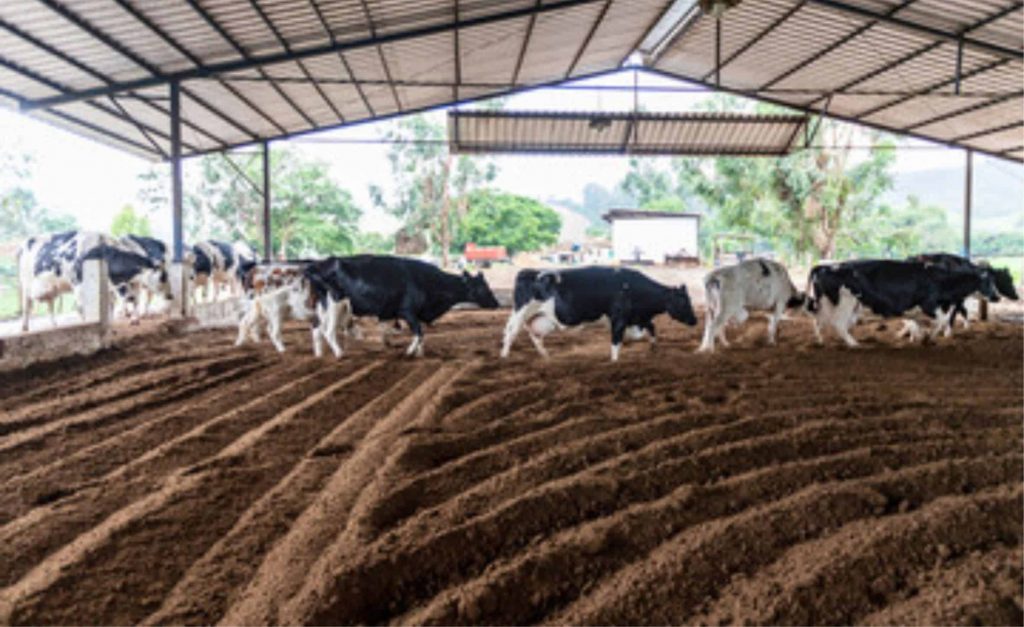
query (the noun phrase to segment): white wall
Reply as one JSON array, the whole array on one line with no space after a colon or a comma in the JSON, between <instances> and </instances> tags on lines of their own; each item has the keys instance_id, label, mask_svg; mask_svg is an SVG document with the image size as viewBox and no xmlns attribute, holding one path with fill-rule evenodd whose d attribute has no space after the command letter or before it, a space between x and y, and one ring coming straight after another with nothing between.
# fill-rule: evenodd
<instances>
[{"instance_id":1,"label":"white wall","mask_svg":"<svg viewBox=\"0 0 1024 627\"><path fill-rule=\"evenodd\" d=\"M666 255L699 256L698 233L699 218L692 216L681 216L669 218L617 219L612 222L612 238L615 257L621 261L634 260L639 248L641 260L664 263Z\"/></svg>"}]
</instances>

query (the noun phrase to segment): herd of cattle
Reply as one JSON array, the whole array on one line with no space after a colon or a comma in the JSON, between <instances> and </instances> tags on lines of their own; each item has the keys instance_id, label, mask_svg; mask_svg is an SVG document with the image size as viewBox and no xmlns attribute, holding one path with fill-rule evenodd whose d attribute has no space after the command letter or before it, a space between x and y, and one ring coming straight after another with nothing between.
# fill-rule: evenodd
<instances>
[{"instance_id":1,"label":"herd of cattle","mask_svg":"<svg viewBox=\"0 0 1024 627\"><path fill-rule=\"evenodd\" d=\"M282 323L289 318L310 321L314 354L320 357L325 340L336 358L344 353L338 334L360 337L355 318L374 317L385 326L384 341L404 322L413 335L407 355L423 354L423 324L431 324L458 303L471 303L490 310L499 304L482 274L451 274L423 261L392 256L359 255L311 260L258 262L247 246L207 240L189 248L193 287L204 292L212 286L214 298L225 289L242 292L247 306L240 320L236 344L258 339L263 328L276 348L283 352ZM752 310L769 312L768 342L775 343L779 321L792 309L810 314L818 343L822 343L822 327L831 327L850 347L858 344L849 332L865 309L887 318L907 318L900 334L917 341L924 335L909 315L918 310L932 320L929 337L950 333L957 314L967 321L965 300L972 295L992 301L1018 298L1010 272L946 253L903 260L859 260L814 266L810 273L806 291L797 290L783 264L756 258L714 270L705 277L706 315L700 351L713 352L716 342L728 347L726 327L744 322ZM686 286L666 286L631 268L592 266L572 269L522 270L516 275L512 311L505 329L501 357L507 357L517 336L525 328L539 354L547 356L543 338L558 329L606 319L611 328L611 360L617 360L624 340L657 339L653 319L661 313L691 327L698 324ZM25 330L33 302L52 303L62 293L81 289L83 261L96 258L106 259L111 288L121 297L134 322L138 317L142 292L146 292L146 310L153 293L170 298L165 244L152 238L133 236L121 238L75 231L28 239L18 252Z\"/></svg>"},{"instance_id":2,"label":"herd of cattle","mask_svg":"<svg viewBox=\"0 0 1024 627\"><path fill-rule=\"evenodd\" d=\"M122 301L124 313L137 322L141 311L148 312L153 295L159 295L170 301L171 294L167 271L168 251L165 243L152 237L129 235L118 238L99 233L73 230L46 235L30 237L19 246L17 260L23 332L28 330L30 316L35 303L47 303L52 323L56 301L65 293L74 293L78 302L83 281L83 263L90 259L106 260L109 283L114 294ZM210 288L214 299L225 289L233 292L237 283L236 278L243 263L252 263L256 257L244 243L229 244L209 239L188 248L187 256L192 268L193 298L210 296Z\"/></svg>"}]
</instances>

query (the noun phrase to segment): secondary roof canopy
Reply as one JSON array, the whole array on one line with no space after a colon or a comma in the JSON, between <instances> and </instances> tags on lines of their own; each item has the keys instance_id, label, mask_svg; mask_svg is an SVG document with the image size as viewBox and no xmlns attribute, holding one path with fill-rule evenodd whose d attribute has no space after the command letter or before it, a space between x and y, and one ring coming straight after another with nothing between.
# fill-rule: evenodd
<instances>
[{"instance_id":1,"label":"secondary roof canopy","mask_svg":"<svg viewBox=\"0 0 1024 627\"><path fill-rule=\"evenodd\" d=\"M449 115L449 138L452 151L465 153L484 152L667 155L737 155L758 156L786 154L804 139L807 120L806 115L754 115L723 113L662 114L641 112L625 113L587 113L500 111L451 111Z\"/></svg>"},{"instance_id":2,"label":"secondary roof canopy","mask_svg":"<svg viewBox=\"0 0 1024 627\"><path fill-rule=\"evenodd\" d=\"M716 20L699 12L695 0L160 0L6 0L0 4L0 103L148 158L166 158L170 151L168 85L180 84L183 150L185 156L457 102L616 69L636 50L643 50L656 71L721 87L801 109L829 114L1016 159L1024 159L1021 24L1022 2L1004 0L746 0Z\"/></svg>"}]
</instances>

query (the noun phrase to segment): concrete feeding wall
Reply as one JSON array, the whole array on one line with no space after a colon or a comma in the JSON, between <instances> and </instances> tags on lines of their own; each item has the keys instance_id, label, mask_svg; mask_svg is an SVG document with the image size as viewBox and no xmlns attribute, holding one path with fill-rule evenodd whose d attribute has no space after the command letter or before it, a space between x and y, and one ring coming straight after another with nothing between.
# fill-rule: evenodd
<instances>
[{"instance_id":1,"label":"concrete feeding wall","mask_svg":"<svg viewBox=\"0 0 1024 627\"><path fill-rule=\"evenodd\" d=\"M110 343L110 313L111 299L106 262L100 259L85 261L83 265L83 280L80 295L84 323L31 332L0 338L0 372L25 367L35 363L76 355L90 354L108 347Z\"/></svg>"},{"instance_id":2,"label":"concrete feeding wall","mask_svg":"<svg viewBox=\"0 0 1024 627\"><path fill-rule=\"evenodd\" d=\"M675 217L615 218L612 224L612 239L614 256L620 261L641 261L659 263L664 263L667 256L699 257L698 229L700 220L695 216L681 215Z\"/></svg>"}]
</instances>

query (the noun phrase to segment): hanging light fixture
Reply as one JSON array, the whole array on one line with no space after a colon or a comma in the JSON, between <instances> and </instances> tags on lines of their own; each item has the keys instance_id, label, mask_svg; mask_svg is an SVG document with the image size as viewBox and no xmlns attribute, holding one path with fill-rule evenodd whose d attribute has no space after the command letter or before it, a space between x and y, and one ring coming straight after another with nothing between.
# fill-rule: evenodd
<instances>
[{"instance_id":1,"label":"hanging light fixture","mask_svg":"<svg viewBox=\"0 0 1024 627\"><path fill-rule=\"evenodd\" d=\"M717 19L720 18L725 11L734 7L739 4L741 0L699 0L699 4L702 12Z\"/></svg>"}]
</instances>

